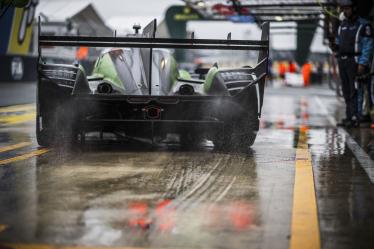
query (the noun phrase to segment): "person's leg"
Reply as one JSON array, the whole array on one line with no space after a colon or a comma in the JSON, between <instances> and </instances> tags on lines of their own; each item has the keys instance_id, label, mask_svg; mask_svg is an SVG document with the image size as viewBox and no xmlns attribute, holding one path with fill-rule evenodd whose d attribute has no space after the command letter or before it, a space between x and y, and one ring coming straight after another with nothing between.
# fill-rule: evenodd
<instances>
[{"instance_id":1,"label":"person's leg","mask_svg":"<svg viewBox=\"0 0 374 249\"><path fill-rule=\"evenodd\" d=\"M370 111L372 107L371 89L372 88L371 83L371 77L368 77L365 81L366 88L365 89L367 94L366 101L366 115L369 116L370 116ZM370 74L371 70L369 66L368 68L367 66L365 74Z\"/></svg>"},{"instance_id":2,"label":"person's leg","mask_svg":"<svg viewBox=\"0 0 374 249\"><path fill-rule=\"evenodd\" d=\"M360 93L358 93L358 99L359 97L358 105L359 103L358 110L358 114L360 115L360 119L364 122L368 122L370 119L369 117L371 105L370 88L370 78L366 78L360 81ZM365 69L364 75L369 73L371 68L367 67Z\"/></svg>"},{"instance_id":3,"label":"person's leg","mask_svg":"<svg viewBox=\"0 0 374 249\"><path fill-rule=\"evenodd\" d=\"M370 115L371 121L372 125L371 123L371 128L373 128L374 130L374 77L370 77L370 96L371 104Z\"/></svg>"},{"instance_id":4,"label":"person's leg","mask_svg":"<svg viewBox=\"0 0 374 249\"><path fill-rule=\"evenodd\" d=\"M362 118L363 114L364 96L364 87L362 82L359 82L357 85L357 99L356 97L357 103L357 116L360 120Z\"/></svg>"},{"instance_id":5,"label":"person's leg","mask_svg":"<svg viewBox=\"0 0 374 249\"><path fill-rule=\"evenodd\" d=\"M363 114L364 121L366 122L370 121L369 115L370 115L371 104L370 91L370 83L369 79L365 79L364 86L364 97L363 110L362 114Z\"/></svg>"},{"instance_id":6,"label":"person's leg","mask_svg":"<svg viewBox=\"0 0 374 249\"><path fill-rule=\"evenodd\" d=\"M349 106L350 95L349 90L349 80L347 72L346 64L345 61L347 60L339 59L338 62L340 80L341 80L342 91L346 106L346 119L349 120L350 120L352 115Z\"/></svg>"},{"instance_id":7,"label":"person's leg","mask_svg":"<svg viewBox=\"0 0 374 249\"><path fill-rule=\"evenodd\" d=\"M348 105L350 116L353 121L355 127L358 123L357 121L359 114L359 110L357 106L358 102L357 95L356 83L357 69L357 65L355 62L354 58L348 58L346 62L346 70L348 78L347 89L348 87L348 96L347 94L348 100ZM362 111L362 106L360 106L360 111ZM362 103L359 104L362 105Z\"/></svg>"},{"instance_id":8,"label":"person's leg","mask_svg":"<svg viewBox=\"0 0 374 249\"><path fill-rule=\"evenodd\" d=\"M358 84L359 87L357 93L357 109L360 121L361 122L365 122L363 123L370 121L369 115L370 113L371 104L370 93L370 80L371 79L367 78L365 79L361 79ZM364 74L368 74L369 72L369 68L366 68Z\"/></svg>"}]
</instances>

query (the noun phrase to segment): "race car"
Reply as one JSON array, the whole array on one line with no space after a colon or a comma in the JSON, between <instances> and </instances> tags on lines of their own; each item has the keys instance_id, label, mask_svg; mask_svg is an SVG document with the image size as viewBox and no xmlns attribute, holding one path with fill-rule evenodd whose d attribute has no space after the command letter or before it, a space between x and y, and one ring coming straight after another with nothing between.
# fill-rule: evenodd
<instances>
[{"instance_id":1,"label":"race car","mask_svg":"<svg viewBox=\"0 0 374 249\"><path fill-rule=\"evenodd\" d=\"M42 146L49 146L61 143L85 143L87 134L99 133L102 140L102 133L123 134L127 137L156 138L163 138L170 134L178 134L183 145L196 143L201 137L210 140L219 148L247 148L254 143L259 127L259 121L263 101L269 51L269 23L263 23L261 40L254 41L231 40L230 36L224 40L202 39L178 39L156 38L156 22L155 20L144 28L142 34L136 34L129 37L89 37L45 36L39 35L39 49L36 132L37 142ZM258 63L255 67L245 66L240 68L228 69L220 68L216 63L209 68L199 68L192 74L184 70L180 70L174 56L174 49L259 50ZM80 64L47 64L43 58L42 48L52 46L81 46L106 48L97 59L92 74L88 75Z\"/></svg>"}]
</instances>

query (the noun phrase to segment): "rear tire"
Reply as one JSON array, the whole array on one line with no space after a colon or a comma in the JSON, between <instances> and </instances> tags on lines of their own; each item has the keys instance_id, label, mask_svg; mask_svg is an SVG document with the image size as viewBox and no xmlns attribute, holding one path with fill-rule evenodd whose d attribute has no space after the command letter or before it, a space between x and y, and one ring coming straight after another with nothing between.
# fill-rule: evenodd
<instances>
[{"instance_id":1,"label":"rear tire","mask_svg":"<svg viewBox=\"0 0 374 249\"><path fill-rule=\"evenodd\" d=\"M240 120L236 122L232 121L230 124L226 124L224 129L223 134L217 134L213 142L216 148L220 150L228 150L241 151L246 150L254 144L257 134L259 122L257 117L247 117Z\"/></svg>"},{"instance_id":2,"label":"rear tire","mask_svg":"<svg viewBox=\"0 0 374 249\"><path fill-rule=\"evenodd\" d=\"M36 122L36 135L37 143L41 146L48 147L52 145L50 137L46 131L45 130L43 131L40 130L40 125L38 119ZM37 119L39 118L37 115Z\"/></svg>"},{"instance_id":3,"label":"rear tire","mask_svg":"<svg viewBox=\"0 0 374 249\"><path fill-rule=\"evenodd\" d=\"M254 143L256 137L256 133L252 132L252 133L243 134L239 135L226 132L225 133L222 138L216 138L213 142L214 146L219 150L229 150L240 151L249 149Z\"/></svg>"},{"instance_id":4,"label":"rear tire","mask_svg":"<svg viewBox=\"0 0 374 249\"><path fill-rule=\"evenodd\" d=\"M63 105L56 105L51 112L47 112L53 117L46 115L43 117L44 121L39 121L39 116L37 116L36 125L36 136L38 144L42 146L48 147L53 146L72 145L77 143L77 133L74 127L74 116L68 113L66 110L73 110L69 108L63 108ZM41 122L43 122L43 126L41 128Z\"/></svg>"},{"instance_id":5,"label":"rear tire","mask_svg":"<svg viewBox=\"0 0 374 249\"><path fill-rule=\"evenodd\" d=\"M194 132L185 132L180 134L180 144L182 148L193 148L197 147L200 143L201 141L201 137L197 134Z\"/></svg>"}]
</instances>

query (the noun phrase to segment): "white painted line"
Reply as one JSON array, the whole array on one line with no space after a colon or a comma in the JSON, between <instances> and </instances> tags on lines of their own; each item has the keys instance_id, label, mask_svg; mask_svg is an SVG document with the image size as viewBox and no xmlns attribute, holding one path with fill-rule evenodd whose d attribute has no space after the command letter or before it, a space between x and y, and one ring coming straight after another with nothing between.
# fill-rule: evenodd
<instances>
[{"instance_id":1,"label":"white painted line","mask_svg":"<svg viewBox=\"0 0 374 249\"><path fill-rule=\"evenodd\" d=\"M348 147L352 152L356 158L360 165L364 170L372 183L374 183L374 162L370 157L352 137L346 130L342 128L338 128L338 132L345 135L346 139L346 143ZM329 114L327 109L319 97L315 97L315 99L322 112L328 116L328 121L329 119L330 124L336 126L337 123L335 118Z\"/></svg>"},{"instance_id":2,"label":"white painted line","mask_svg":"<svg viewBox=\"0 0 374 249\"><path fill-rule=\"evenodd\" d=\"M257 102L258 108L258 114L262 113L261 112L261 99L260 99L261 97L259 88L258 84L255 85L256 89Z\"/></svg>"},{"instance_id":3,"label":"white painted line","mask_svg":"<svg viewBox=\"0 0 374 249\"><path fill-rule=\"evenodd\" d=\"M316 96L317 97L314 97L317 104L320 109L325 116L326 114L326 116L328 120L332 126L336 126L337 125L337 121L336 120L333 116L329 114L328 110L325 105L324 106L320 98L321 97Z\"/></svg>"},{"instance_id":4,"label":"white painted line","mask_svg":"<svg viewBox=\"0 0 374 249\"><path fill-rule=\"evenodd\" d=\"M346 143L348 147L352 152L358 161L359 161L360 165L364 170L368 176L372 184L373 182L374 184L374 162L369 156L357 143L350 135L347 131L341 128L338 128L339 132L340 132L346 136Z\"/></svg>"},{"instance_id":5,"label":"white painted line","mask_svg":"<svg viewBox=\"0 0 374 249\"><path fill-rule=\"evenodd\" d=\"M216 202L217 202L221 201L232 187L236 180L236 175L231 182L229 184L219 196L215 201Z\"/></svg>"}]
</instances>

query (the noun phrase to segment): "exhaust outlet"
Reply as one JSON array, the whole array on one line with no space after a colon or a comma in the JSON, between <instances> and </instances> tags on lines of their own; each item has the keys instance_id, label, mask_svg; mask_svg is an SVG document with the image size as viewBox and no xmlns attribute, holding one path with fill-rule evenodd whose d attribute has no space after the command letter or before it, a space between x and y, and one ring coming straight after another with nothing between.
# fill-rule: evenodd
<instances>
[{"instance_id":1,"label":"exhaust outlet","mask_svg":"<svg viewBox=\"0 0 374 249\"><path fill-rule=\"evenodd\" d=\"M152 106L147 106L149 107L145 107L143 110L146 119L159 119L161 118L161 114L162 110L160 107Z\"/></svg>"},{"instance_id":2,"label":"exhaust outlet","mask_svg":"<svg viewBox=\"0 0 374 249\"><path fill-rule=\"evenodd\" d=\"M195 91L193 87L191 85L185 84L181 86L180 86L179 90L179 94L182 95L194 95Z\"/></svg>"},{"instance_id":3,"label":"exhaust outlet","mask_svg":"<svg viewBox=\"0 0 374 249\"><path fill-rule=\"evenodd\" d=\"M107 94L113 93L113 88L111 84L104 82L105 83L100 83L97 87L97 91L98 93Z\"/></svg>"}]
</instances>

